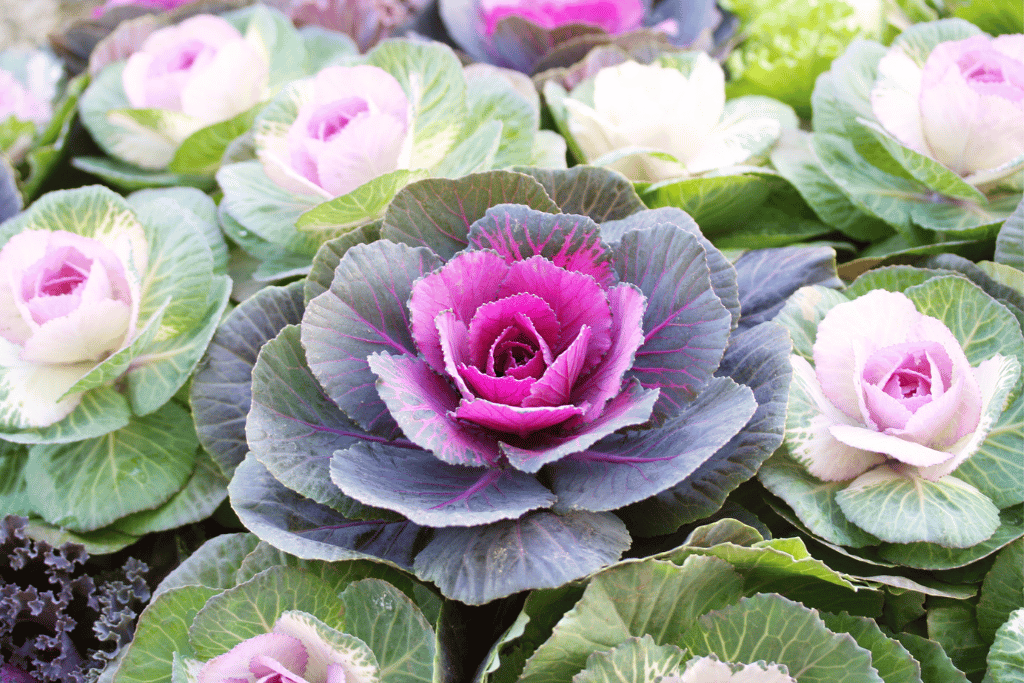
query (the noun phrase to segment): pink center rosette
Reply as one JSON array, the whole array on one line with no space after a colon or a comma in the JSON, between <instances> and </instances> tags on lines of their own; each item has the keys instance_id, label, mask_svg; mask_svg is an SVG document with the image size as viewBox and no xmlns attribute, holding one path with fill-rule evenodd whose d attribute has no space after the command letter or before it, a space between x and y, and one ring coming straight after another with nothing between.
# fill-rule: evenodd
<instances>
[{"instance_id":1,"label":"pink center rosette","mask_svg":"<svg viewBox=\"0 0 1024 683\"><path fill-rule=\"evenodd\" d=\"M312 81L312 96L300 106L297 116L285 135L257 134L258 153L267 176L280 187L302 194L313 194L326 198L344 195L379 176L404 167L408 162L409 150L410 104L399 82L382 68L366 65L350 67L329 67L319 72Z\"/></svg>"}]
</instances>

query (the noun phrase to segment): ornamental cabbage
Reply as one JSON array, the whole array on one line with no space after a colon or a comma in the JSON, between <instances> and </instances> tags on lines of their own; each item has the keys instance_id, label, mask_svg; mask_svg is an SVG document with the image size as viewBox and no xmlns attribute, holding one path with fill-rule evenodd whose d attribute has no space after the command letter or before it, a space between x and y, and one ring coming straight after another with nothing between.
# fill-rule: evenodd
<instances>
[{"instance_id":1,"label":"ornamental cabbage","mask_svg":"<svg viewBox=\"0 0 1024 683\"><path fill-rule=\"evenodd\" d=\"M798 290L777 318L794 336L793 376L784 447L758 473L764 485L786 502L797 520L816 536L868 558L923 569L940 569L964 565L990 554L1024 533L1020 518L1024 469L1015 454L1022 421L1021 359L1024 355L1019 299L1005 298L1006 289L973 265L948 256L936 260L937 270L896 267L867 272L842 293L817 287Z\"/></svg>"},{"instance_id":2,"label":"ornamental cabbage","mask_svg":"<svg viewBox=\"0 0 1024 683\"><path fill-rule=\"evenodd\" d=\"M369 554L408 568L460 601L479 604L531 587L559 585L615 560L631 541L619 514L640 535L664 533L713 511L776 445L786 342L773 324L739 328L739 302L732 267L679 210L643 211L635 193L625 206L630 186L621 176L585 167L565 174L532 170L545 186L523 174L494 172L456 181L426 180L403 189L388 209L380 236L368 227L323 246L308 277L304 313L287 289L263 295L229 321L192 389L199 430L217 452L238 413L247 410L245 451L232 446L232 505L249 529L282 549L324 559ZM252 371L252 394L224 393L224 381L245 371L238 356L274 327L283 331L263 345ZM584 215L558 212L548 193L564 198L566 210L590 208L603 226ZM519 198L524 204L492 204L494 197ZM497 557L503 570L486 568Z\"/></svg>"}]
</instances>

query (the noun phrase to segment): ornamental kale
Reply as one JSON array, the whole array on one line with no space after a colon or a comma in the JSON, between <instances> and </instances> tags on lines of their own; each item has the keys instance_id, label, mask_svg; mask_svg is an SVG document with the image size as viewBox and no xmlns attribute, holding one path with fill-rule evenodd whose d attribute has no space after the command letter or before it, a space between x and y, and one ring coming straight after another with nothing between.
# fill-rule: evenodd
<instances>
[{"instance_id":1,"label":"ornamental kale","mask_svg":"<svg viewBox=\"0 0 1024 683\"><path fill-rule=\"evenodd\" d=\"M788 343L777 326L741 322L735 271L682 211L645 211L624 177L586 167L569 172L487 173L456 181L432 180L410 185L390 206L378 241L368 228L324 246L305 284L307 303L299 321L290 289L278 290L225 324L225 338L268 338L267 317L285 329L262 347L252 372L251 406L246 421L248 455L235 472L229 495L243 523L263 539L299 556L334 559L370 554L414 571L460 601L478 604L529 588L560 585L614 561L631 544L624 517L634 535L662 534L717 510L727 493L750 475L778 443ZM202 368L192 389L199 431L213 437L240 414L217 405L249 405L248 387L227 396L219 378L245 370L215 338L209 367ZM792 287L792 274L770 289ZM225 459L238 463L239 446Z\"/></svg>"},{"instance_id":2,"label":"ornamental kale","mask_svg":"<svg viewBox=\"0 0 1024 683\"><path fill-rule=\"evenodd\" d=\"M8 515L0 520L0 677L3 681L69 682L79 683L95 679L102 669L130 641L138 612L151 595L144 579L148 566L130 557L121 571L120 578L98 581L86 571L85 564L89 557L81 545L70 543L55 547L43 541L29 539L25 533L26 519Z\"/></svg>"}]
</instances>

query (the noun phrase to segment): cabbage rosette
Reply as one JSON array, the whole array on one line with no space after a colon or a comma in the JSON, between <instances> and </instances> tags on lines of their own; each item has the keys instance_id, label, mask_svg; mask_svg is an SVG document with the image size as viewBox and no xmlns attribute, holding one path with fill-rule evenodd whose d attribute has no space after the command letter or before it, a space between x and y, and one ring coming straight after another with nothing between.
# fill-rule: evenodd
<instances>
[{"instance_id":1,"label":"cabbage rosette","mask_svg":"<svg viewBox=\"0 0 1024 683\"><path fill-rule=\"evenodd\" d=\"M947 242L990 240L1021 200L1024 183L1024 99L1020 74L1024 66L1024 35L990 36L960 18L913 25L896 38L890 47L859 39L818 79L813 96L813 132L806 144L773 156L773 162L823 220L857 239L875 243L865 255L883 255Z\"/></svg>"},{"instance_id":2,"label":"cabbage rosette","mask_svg":"<svg viewBox=\"0 0 1024 683\"><path fill-rule=\"evenodd\" d=\"M224 683L271 681L275 683L336 683L344 681L415 682L431 683L440 652L435 631L442 602L433 592L390 567L363 561L337 563L307 562L283 554L249 534L226 534L206 542L162 581L139 621L134 640L107 672L112 683L146 680L151 682Z\"/></svg>"},{"instance_id":3,"label":"cabbage rosette","mask_svg":"<svg viewBox=\"0 0 1024 683\"><path fill-rule=\"evenodd\" d=\"M82 538L91 552L109 552L152 530L169 528L208 516L224 496L224 480L210 459L201 453L189 412L175 397L202 356L227 303L226 248L216 229L214 203L195 189L141 191L125 199L104 188L95 186L47 194L0 228L0 437L4 440L0 464L5 476L0 511L26 515Z\"/></svg>"},{"instance_id":4,"label":"cabbage rosette","mask_svg":"<svg viewBox=\"0 0 1024 683\"><path fill-rule=\"evenodd\" d=\"M554 119L576 157L582 163L611 168L633 180L648 207L675 206L692 215L710 237L741 230L757 231L758 209L770 194L785 184L765 162L784 131L797 129L798 119L790 107L774 99L753 95L726 100L725 75L720 65L702 52L662 55L649 64L632 61L600 69L567 92L557 81L548 81L544 87L545 98ZM781 231L789 232L795 219L782 220ZM761 246L763 242L753 241L750 246Z\"/></svg>"},{"instance_id":5,"label":"cabbage rosette","mask_svg":"<svg viewBox=\"0 0 1024 683\"><path fill-rule=\"evenodd\" d=\"M595 47L613 45L628 49L632 45L656 45L662 50L676 51L681 47L707 50L729 40L737 24L731 16L721 11L713 1L589 0L546 0L540 3L521 0L439 0L438 10L446 32L457 46L477 61L513 69L531 75L553 68L568 67L581 61Z\"/></svg>"},{"instance_id":6,"label":"cabbage rosette","mask_svg":"<svg viewBox=\"0 0 1024 683\"><path fill-rule=\"evenodd\" d=\"M764 539L757 531L730 518L694 530L680 547L648 558L622 561L582 581L557 590L537 591L528 596L518 618L485 661L477 681L546 681L666 683L794 683L824 680L933 682L943 680L967 680L933 642L907 632L894 636L881 626L882 596L812 558L799 538Z\"/></svg>"},{"instance_id":7,"label":"cabbage rosette","mask_svg":"<svg viewBox=\"0 0 1024 683\"><path fill-rule=\"evenodd\" d=\"M301 292L294 286L262 290L224 322L193 385L193 406L200 435L225 471L234 470L230 496L239 518L258 536L292 554L323 559L372 555L413 571L457 600L477 605L533 587L560 585L616 560L635 536L660 535L714 512L781 442L789 345L781 328L758 318L804 281L834 280L833 255L753 255L739 275L683 212L673 209L645 210L626 179L607 171L583 167L569 171L488 172L457 180L431 179L412 184L397 195L380 228L362 228L323 246ZM773 260L795 266L755 299L747 285L769 275ZM750 318L740 319L741 297L748 297ZM245 439L236 430L244 417Z\"/></svg>"},{"instance_id":8,"label":"cabbage rosette","mask_svg":"<svg viewBox=\"0 0 1024 683\"><path fill-rule=\"evenodd\" d=\"M52 53L44 50L26 50L11 49L0 51L0 157L15 170L20 192L25 200L30 201L38 194L40 186L61 158L65 140L71 125L78 97L85 86L85 80L80 78L66 83L63 65Z\"/></svg>"},{"instance_id":9,"label":"cabbage rosette","mask_svg":"<svg viewBox=\"0 0 1024 683\"><path fill-rule=\"evenodd\" d=\"M225 232L260 263L254 277L263 281L306 272L315 253L322 243L360 225L379 220L396 192L410 182L426 177L458 177L474 172L523 164L565 166L565 144L555 133L538 131L539 109L531 83L522 95L513 80L496 71L465 70L447 46L389 39L358 60L324 68L313 77L290 84L257 117L252 131L256 158L225 165L216 178L224 193L220 214Z\"/></svg>"},{"instance_id":10,"label":"cabbage rosette","mask_svg":"<svg viewBox=\"0 0 1024 683\"><path fill-rule=\"evenodd\" d=\"M96 142L109 157L76 157L74 165L124 189L177 185L212 189L213 178L230 143L249 130L258 111L284 84L305 76L321 64L340 55L355 51L351 40L320 40L317 34L301 35L283 14L259 5L219 15L198 15L156 30L149 23L136 30L149 33L143 42L108 48L118 55L125 47L131 50L127 58L103 66L81 98L80 109L82 120ZM122 40L135 40L132 33Z\"/></svg>"},{"instance_id":11,"label":"cabbage rosette","mask_svg":"<svg viewBox=\"0 0 1024 683\"><path fill-rule=\"evenodd\" d=\"M991 263L987 271L955 256L936 257L933 269L891 267L867 272L842 292L816 287L800 289L776 318L794 336L793 375L784 448L765 464L758 477L782 502L779 513L820 540L868 563L938 571L970 564L993 553L1023 534L1024 466L1017 455L1024 422L1021 370L1024 347L1020 323L1024 318L1024 297L999 279L1012 268Z\"/></svg>"}]
</instances>

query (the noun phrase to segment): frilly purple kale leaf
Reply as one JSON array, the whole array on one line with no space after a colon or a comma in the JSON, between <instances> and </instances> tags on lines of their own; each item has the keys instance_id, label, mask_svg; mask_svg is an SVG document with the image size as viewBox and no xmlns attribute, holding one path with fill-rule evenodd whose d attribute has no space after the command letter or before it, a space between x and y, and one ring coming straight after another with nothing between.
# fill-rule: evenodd
<instances>
[{"instance_id":1,"label":"frilly purple kale leaf","mask_svg":"<svg viewBox=\"0 0 1024 683\"><path fill-rule=\"evenodd\" d=\"M80 544L68 543L56 548L43 541L29 539L25 532L26 518L10 515L0 521L0 681L15 683L84 683L95 680L104 667L131 639L138 613L151 595L143 575L149 570L144 563L131 558L109 578L94 578L86 564L89 556Z\"/></svg>"}]
</instances>

